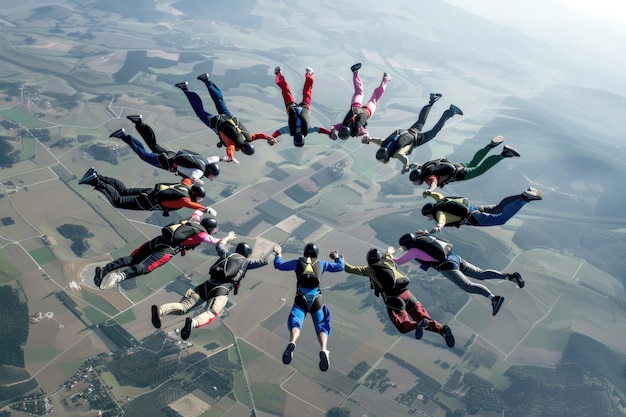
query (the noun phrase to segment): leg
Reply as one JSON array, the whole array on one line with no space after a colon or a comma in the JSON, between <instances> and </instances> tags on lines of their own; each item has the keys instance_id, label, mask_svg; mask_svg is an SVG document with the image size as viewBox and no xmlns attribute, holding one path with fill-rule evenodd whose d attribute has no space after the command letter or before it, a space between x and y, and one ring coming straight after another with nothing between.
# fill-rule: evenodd
<instances>
[{"instance_id":1,"label":"leg","mask_svg":"<svg viewBox=\"0 0 626 417\"><path fill-rule=\"evenodd\" d=\"M410 130L416 130L418 133L422 131L424 125L428 117L430 111L432 107L432 106L431 102L422 108L419 114L418 119L409 129Z\"/></svg>"},{"instance_id":2,"label":"leg","mask_svg":"<svg viewBox=\"0 0 626 417\"><path fill-rule=\"evenodd\" d=\"M504 156L500 154L496 155L491 155L479 165L478 164L482 158L478 159L480 152L484 150L488 151L490 148L484 148L475 154L474 158L468 163L464 163L465 169L465 180L473 178L483 174L499 162L504 159ZM484 154L481 156L484 157Z\"/></svg>"},{"instance_id":3,"label":"leg","mask_svg":"<svg viewBox=\"0 0 626 417\"><path fill-rule=\"evenodd\" d=\"M172 255L168 253L158 252L152 252L140 262L132 265L128 268L123 271L126 280L127 279L134 278L138 276L147 274L158 268L171 260ZM135 253L133 256L138 257Z\"/></svg>"},{"instance_id":4,"label":"leg","mask_svg":"<svg viewBox=\"0 0 626 417\"><path fill-rule=\"evenodd\" d=\"M477 226L488 226L503 225L515 215L527 202L523 198L521 194L504 198L497 206L483 206L483 211L476 212L471 215L478 222Z\"/></svg>"},{"instance_id":5,"label":"leg","mask_svg":"<svg viewBox=\"0 0 626 417\"><path fill-rule=\"evenodd\" d=\"M476 284L471 281L458 269L451 269L447 270L440 270L440 273L450 280L460 288L466 292L474 294L479 294L491 299L493 297L493 293L485 286L481 284Z\"/></svg>"},{"instance_id":6,"label":"leg","mask_svg":"<svg viewBox=\"0 0 626 417\"><path fill-rule=\"evenodd\" d=\"M406 308L408 313L413 319L418 324L422 319L426 319L428 321L428 325L425 329L436 333L442 333L443 326L438 321L433 320L425 308L416 298L413 294L409 293L406 303Z\"/></svg>"},{"instance_id":7,"label":"leg","mask_svg":"<svg viewBox=\"0 0 626 417\"><path fill-rule=\"evenodd\" d=\"M152 128L148 125L142 122L137 124L136 122L135 127L137 131L151 150L156 153L164 152L163 148L157 144L156 137L154 132Z\"/></svg>"},{"instance_id":8,"label":"leg","mask_svg":"<svg viewBox=\"0 0 626 417\"><path fill-rule=\"evenodd\" d=\"M188 91L184 91L184 95L185 94L195 113L200 120L207 126L212 129L213 129L211 121L214 117L204 109L203 104L201 99L197 93Z\"/></svg>"},{"instance_id":9,"label":"leg","mask_svg":"<svg viewBox=\"0 0 626 417\"><path fill-rule=\"evenodd\" d=\"M288 328L290 332L290 337L289 342L283 354L282 359L283 363L287 365L287 364L291 363L296 346L296 342L299 337L301 332L302 324L306 315L306 312L296 305L294 304L291 310L287 323Z\"/></svg>"},{"instance_id":10,"label":"leg","mask_svg":"<svg viewBox=\"0 0 626 417\"><path fill-rule=\"evenodd\" d=\"M281 72L277 72L275 80L278 87L280 88L284 103L286 108L290 108L290 105L295 105L296 103L292 93L291 94L290 88L284 77Z\"/></svg>"},{"instance_id":11,"label":"leg","mask_svg":"<svg viewBox=\"0 0 626 417\"><path fill-rule=\"evenodd\" d=\"M153 147L153 152L148 152L143 145L138 139L131 135L126 135L127 140L123 139L140 158L140 159L149 164L158 168L163 168L158 158L158 153L154 153L156 152Z\"/></svg>"},{"instance_id":12,"label":"leg","mask_svg":"<svg viewBox=\"0 0 626 417\"><path fill-rule=\"evenodd\" d=\"M362 107L363 93L363 85L359 75L359 71L353 71L353 78L354 92L351 101L351 107Z\"/></svg>"},{"instance_id":13,"label":"leg","mask_svg":"<svg viewBox=\"0 0 626 417\"><path fill-rule=\"evenodd\" d=\"M170 314L184 315L200 301L200 295L190 288L180 302L176 303L167 303L160 306L158 311L160 317Z\"/></svg>"},{"instance_id":14,"label":"leg","mask_svg":"<svg viewBox=\"0 0 626 417\"><path fill-rule=\"evenodd\" d=\"M451 110L447 109L449 110L444 111L441 117L434 127L429 131L424 133L425 138L424 139L424 143L430 140L436 136L443 127L448 119L454 116L455 113Z\"/></svg>"},{"instance_id":15,"label":"leg","mask_svg":"<svg viewBox=\"0 0 626 417\"><path fill-rule=\"evenodd\" d=\"M205 83L212 99L219 114L223 114L229 117L233 117L227 106L223 98L223 95L220 89L210 80Z\"/></svg>"},{"instance_id":16,"label":"leg","mask_svg":"<svg viewBox=\"0 0 626 417\"><path fill-rule=\"evenodd\" d=\"M383 78L380 84L373 92L372 96L368 102L365 107L369 114L369 118L373 116L377 107L378 100L381 98L385 91L388 81L387 77L383 77Z\"/></svg>"},{"instance_id":17,"label":"leg","mask_svg":"<svg viewBox=\"0 0 626 417\"><path fill-rule=\"evenodd\" d=\"M330 362L329 361L329 352L327 346L328 341L331 331L331 315L329 310L324 303L320 309L311 314L318 337L318 341L320 345L320 353L319 355L320 359L319 366L320 370L324 372L328 370Z\"/></svg>"},{"instance_id":18,"label":"leg","mask_svg":"<svg viewBox=\"0 0 626 417\"><path fill-rule=\"evenodd\" d=\"M464 260L461 263L460 271L464 274L472 278L480 280L488 280L493 279L508 280L508 274L498 271L490 269L484 270Z\"/></svg>"},{"instance_id":19,"label":"leg","mask_svg":"<svg viewBox=\"0 0 626 417\"><path fill-rule=\"evenodd\" d=\"M218 317L222 314L228 301L228 295L219 295L208 300L206 310L192 319L192 327L202 327L207 325L211 323Z\"/></svg>"},{"instance_id":20,"label":"leg","mask_svg":"<svg viewBox=\"0 0 626 417\"><path fill-rule=\"evenodd\" d=\"M312 92L314 81L313 77L311 73L307 72L305 76L305 80L303 88L302 99L302 106L310 110L311 108Z\"/></svg>"}]
</instances>

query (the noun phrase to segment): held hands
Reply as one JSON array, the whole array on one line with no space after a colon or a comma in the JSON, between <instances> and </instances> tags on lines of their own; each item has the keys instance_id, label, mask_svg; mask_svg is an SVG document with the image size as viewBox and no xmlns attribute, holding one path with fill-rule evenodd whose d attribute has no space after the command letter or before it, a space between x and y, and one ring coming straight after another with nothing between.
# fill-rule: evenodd
<instances>
[{"instance_id":1,"label":"held hands","mask_svg":"<svg viewBox=\"0 0 626 417\"><path fill-rule=\"evenodd\" d=\"M234 162L234 160L228 156L224 156L223 158L222 156L222 161L225 162Z\"/></svg>"},{"instance_id":2,"label":"held hands","mask_svg":"<svg viewBox=\"0 0 626 417\"><path fill-rule=\"evenodd\" d=\"M277 143L277 139L272 137L270 137L267 139L267 143L271 146L272 146Z\"/></svg>"},{"instance_id":3,"label":"held hands","mask_svg":"<svg viewBox=\"0 0 626 417\"><path fill-rule=\"evenodd\" d=\"M423 198L426 198L431 195L432 191L429 189L427 190L425 190L422 194Z\"/></svg>"},{"instance_id":4,"label":"held hands","mask_svg":"<svg viewBox=\"0 0 626 417\"><path fill-rule=\"evenodd\" d=\"M338 131L333 128L332 128L329 135L330 139L334 140L338 139Z\"/></svg>"},{"instance_id":5,"label":"held hands","mask_svg":"<svg viewBox=\"0 0 626 417\"><path fill-rule=\"evenodd\" d=\"M330 252L329 257L334 260L335 260L340 257L339 253L335 250Z\"/></svg>"},{"instance_id":6,"label":"held hands","mask_svg":"<svg viewBox=\"0 0 626 417\"><path fill-rule=\"evenodd\" d=\"M366 135L361 138L361 142L364 144L369 144L371 140L372 139L368 136Z\"/></svg>"},{"instance_id":7,"label":"held hands","mask_svg":"<svg viewBox=\"0 0 626 417\"><path fill-rule=\"evenodd\" d=\"M237 159L233 157L232 159L231 157L231 162L237 165L241 164L240 163Z\"/></svg>"},{"instance_id":8,"label":"held hands","mask_svg":"<svg viewBox=\"0 0 626 417\"><path fill-rule=\"evenodd\" d=\"M386 254L391 255L392 255L396 252L395 251L394 247L390 246L388 246L386 252Z\"/></svg>"},{"instance_id":9,"label":"held hands","mask_svg":"<svg viewBox=\"0 0 626 417\"><path fill-rule=\"evenodd\" d=\"M231 240L235 240L237 237L234 231L230 231L227 236L228 239Z\"/></svg>"},{"instance_id":10,"label":"held hands","mask_svg":"<svg viewBox=\"0 0 626 417\"><path fill-rule=\"evenodd\" d=\"M210 207L207 207L205 213L209 214L215 217L217 216L217 211Z\"/></svg>"},{"instance_id":11,"label":"held hands","mask_svg":"<svg viewBox=\"0 0 626 417\"><path fill-rule=\"evenodd\" d=\"M431 230L431 234L432 233L440 232L442 230L442 226L436 225L438 226L436 226Z\"/></svg>"}]
</instances>

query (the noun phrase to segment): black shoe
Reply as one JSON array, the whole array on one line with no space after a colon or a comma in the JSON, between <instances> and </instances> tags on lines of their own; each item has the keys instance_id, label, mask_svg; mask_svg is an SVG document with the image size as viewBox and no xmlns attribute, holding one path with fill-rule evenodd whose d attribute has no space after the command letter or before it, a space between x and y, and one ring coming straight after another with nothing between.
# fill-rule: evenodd
<instances>
[{"instance_id":1,"label":"black shoe","mask_svg":"<svg viewBox=\"0 0 626 417\"><path fill-rule=\"evenodd\" d=\"M442 94L438 93L430 93L430 95L429 104L433 104L437 101L442 97Z\"/></svg>"},{"instance_id":2,"label":"black shoe","mask_svg":"<svg viewBox=\"0 0 626 417\"><path fill-rule=\"evenodd\" d=\"M322 372L326 372L329 368L329 351L322 350L319 354L320 360L319 364L319 368Z\"/></svg>"},{"instance_id":3,"label":"black shoe","mask_svg":"<svg viewBox=\"0 0 626 417\"><path fill-rule=\"evenodd\" d=\"M504 301L504 297L496 295L491 301L492 305L492 315L495 316L498 312Z\"/></svg>"},{"instance_id":4,"label":"black shoe","mask_svg":"<svg viewBox=\"0 0 626 417\"><path fill-rule=\"evenodd\" d=\"M142 116L140 115L130 115L126 118L135 124L141 124L142 122Z\"/></svg>"},{"instance_id":5,"label":"black shoe","mask_svg":"<svg viewBox=\"0 0 626 417\"><path fill-rule=\"evenodd\" d=\"M501 155L505 157L519 157L520 155L520 153L516 150L506 145L504 145Z\"/></svg>"},{"instance_id":6,"label":"black shoe","mask_svg":"<svg viewBox=\"0 0 626 417\"><path fill-rule=\"evenodd\" d=\"M159 314L159 309L156 305L152 305L151 308L151 320L154 327L158 329L161 328L161 322Z\"/></svg>"},{"instance_id":7,"label":"black shoe","mask_svg":"<svg viewBox=\"0 0 626 417\"><path fill-rule=\"evenodd\" d=\"M427 327L429 323L427 319L423 318L418 324L415 330L415 339L420 340L423 336L423 329Z\"/></svg>"},{"instance_id":8,"label":"black shoe","mask_svg":"<svg viewBox=\"0 0 626 417\"><path fill-rule=\"evenodd\" d=\"M462 117L463 113L462 110L458 107L452 104L451 106L450 104L449 110L450 110L455 114L461 115Z\"/></svg>"},{"instance_id":9,"label":"black shoe","mask_svg":"<svg viewBox=\"0 0 626 417\"><path fill-rule=\"evenodd\" d=\"M519 288L523 288L525 286L525 282L522 277L520 273L516 272L509 274L509 280L516 283L517 284Z\"/></svg>"},{"instance_id":10,"label":"black shoe","mask_svg":"<svg viewBox=\"0 0 626 417\"><path fill-rule=\"evenodd\" d=\"M184 81L186 82L183 82L175 84L175 87L179 88L184 91L187 91L188 89L188 82Z\"/></svg>"},{"instance_id":11,"label":"black shoe","mask_svg":"<svg viewBox=\"0 0 626 417\"><path fill-rule=\"evenodd\" d=\"M351 71L354 72L358 71L362 66L362 63L357 63L351 66Z\"/></svg>"},{"instance_id":12,"label":"black shoe","mask_svg":"<svg viewBox=\"0 0 626 417\"><path fill-rule=\"evenodd\" d=\"M94 282L95 286L99 288L103 278L102 273L102 268L100 267L96 267L95 270L94 278Z\"/></svg>"},{"instance_id":13,"label":"black shoe","mask_svg":"<svg viewBox=\"0 0 626 417\"><path fill-rule=\"evenodd\" d=\"M455 345L455 339L449 326L448 325L444 325L442 329L441 335L444 337L446 344L449 348L453 348Z\"/></svg>"},{"instance_id":14,"label":"black shoe","mask_svg":"<svg viewBox=\"0 0 626 417\"><path fill-rule=\"evenodd\" d=\"M188 316L185 321L185 325L184 326L181 330L181 337L183 340L187 340L190 336L191 331L192 327L192 319Z\"/></svg>"},{"instance_id":15,"label":"black shoe","mask_svg":"<svg viewBox=\"0 0 626 417\"><path fill-rule=\"evenodd\" d=\"M280 66L276 66L278 67L275 67L274 74L276 75L281 72L282 68Z\"/></svg>"},{"instance_id":16,"label":"black shoe","mask_svg":"<svg viewBox=\"0 0 626 417\"><path fill-rule=\"evenodd\" d=\"M117 138L122 139L125 137L125 130L122 128L113 132L108 136Z\"/></svg>"},{"instance_id":17,"label":"black shoe","mask_svg":"<svg viewBox=\"0 0 626 417\"><path fill-rule=\"evenodd\" d=\"M208 82L209 78L209 74L207 73L203 73L205 74L201 74L196 78L199 80L205 83Z\"/></svg>"},{"instance_id":18,"label":"black shoe","mask_svg":"<svg viewBox=\"0 0 626 417\"><path fill-rule=\"evenodd\" d=\"M290 342L287 346L283 354L282 359L283 363L286 365L290 364L292 360L293 356L293 352L295 351L296 345L296 344Z\"/></svg>"},{"instance_id":19,"label":"black shoe","mask_svg":"<svg viewBox=\"0 0 626 417\"><path fill-rule=\"evenodd\" d=\"M97 173L93 167L90 167L84 175L78 182L79 185L86 184L94 186L98 183L97 182L98 174Z\"/></svg>"}]
</instances>

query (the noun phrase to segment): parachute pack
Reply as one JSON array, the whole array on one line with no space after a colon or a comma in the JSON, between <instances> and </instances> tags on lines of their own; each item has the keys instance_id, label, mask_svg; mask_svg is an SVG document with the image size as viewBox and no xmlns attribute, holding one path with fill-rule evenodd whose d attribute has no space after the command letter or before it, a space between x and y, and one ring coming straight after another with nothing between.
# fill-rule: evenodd
<instances>
[{"instance_id":1,"label":"parachute pack","mask_svg":"<svg viewBox=\"0 0 626 417\"><path fill-rule=\"evenodd\" d=\"M153 199L158 203L164 201L169 201L176 200L182 198L189 197L189 189L184 185L179 183L169 184L164 183L160 183L155 185Z\"/></svg>"},{"instance_id":2,"label":"parachute pack","mask_svg":"<svg viewBox=\"0 0 626 417\"><path fill-rule=\"evenodd\" d=\"M300 257L299 262L296 268L296 273L298 285L299 286L307 288L313 288L318 287L320 283L321 269L319 262L316 258L314 263L310 257Z\"/></svg>"},{"instance_id":3,"label":"parachute pack","mask_svg":"<svg viewBox=\"0 0 626 417\"><path fill-rule=\"evenodd\" d=\"M200 223L190 219L184 219L167 225L162 228L162 235L169 245L178 246L190 237L205 231L204 227ZM186 247L185 249L189 249L198 245L195 245Z\"/></svg>"},{"instance_id":4,"label":"parachute pack","mask_svg":"<svg viewBox=\"0 0 626 417\"><path fill-rule=\"evenodd\" d=\"M436 238L427 234L417 236L415 240L412 242L411 247L419 249L423 251L427 254L435 259L440 262L445 260L447 256L451 253L453 245L450 243Z\"/></svg>"},{"instance_id":5,"label":"parachute pack","mask_svg":"<svg viewBox=\"0 0 626 417\"><path fill-rule=\"evenodd\" d=\"M195 152L183 149L177 152L172 159L175 164L187 168L193 168L202 170L204 172L207 162L205 158Z\"/></svg>"},{"instance_id":6,"label":"parachute pack","mask_svg":"<svg viewBox=\"0 0 626 417\"><path fill-rule=\"evenodd\" d=\"M371 288L374 290L377 297L383 292L389 295L396 295L404 290L410 282L408 278L395 268L393 268L393 261L384 259L369 266L375 271L376 279L371 279Z\"/></svg>"},{"instance_id":7,"label":"parachute pack","mask_svg":"<svg viewBox=\"0 0 626 417\"><path fill-rule=\"evenodd\" d=\"M227 282L232 281L237 274L246 259L243 255L236 253L232 253L226 257L220 258L211 266L209 271L211 278L221 282Z\"/></svg>"}]
</instances>

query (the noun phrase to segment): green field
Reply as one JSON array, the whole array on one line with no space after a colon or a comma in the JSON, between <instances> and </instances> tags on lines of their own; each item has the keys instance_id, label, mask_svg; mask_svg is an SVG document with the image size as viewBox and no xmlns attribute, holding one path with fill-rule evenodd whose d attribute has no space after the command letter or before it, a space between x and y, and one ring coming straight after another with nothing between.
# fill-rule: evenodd
<instances>
[{"instance_id":1,"label":"green field","mask_svg":"<svg viewBox=\"0 0 626 417\"><path fill-rule=\"evenodd\" d=\"M50 248L46 246L36 250L28 252L39 265L44 265L55 260L56 258L54 254L50 249Z\"/></svg>"}]
</instances>

